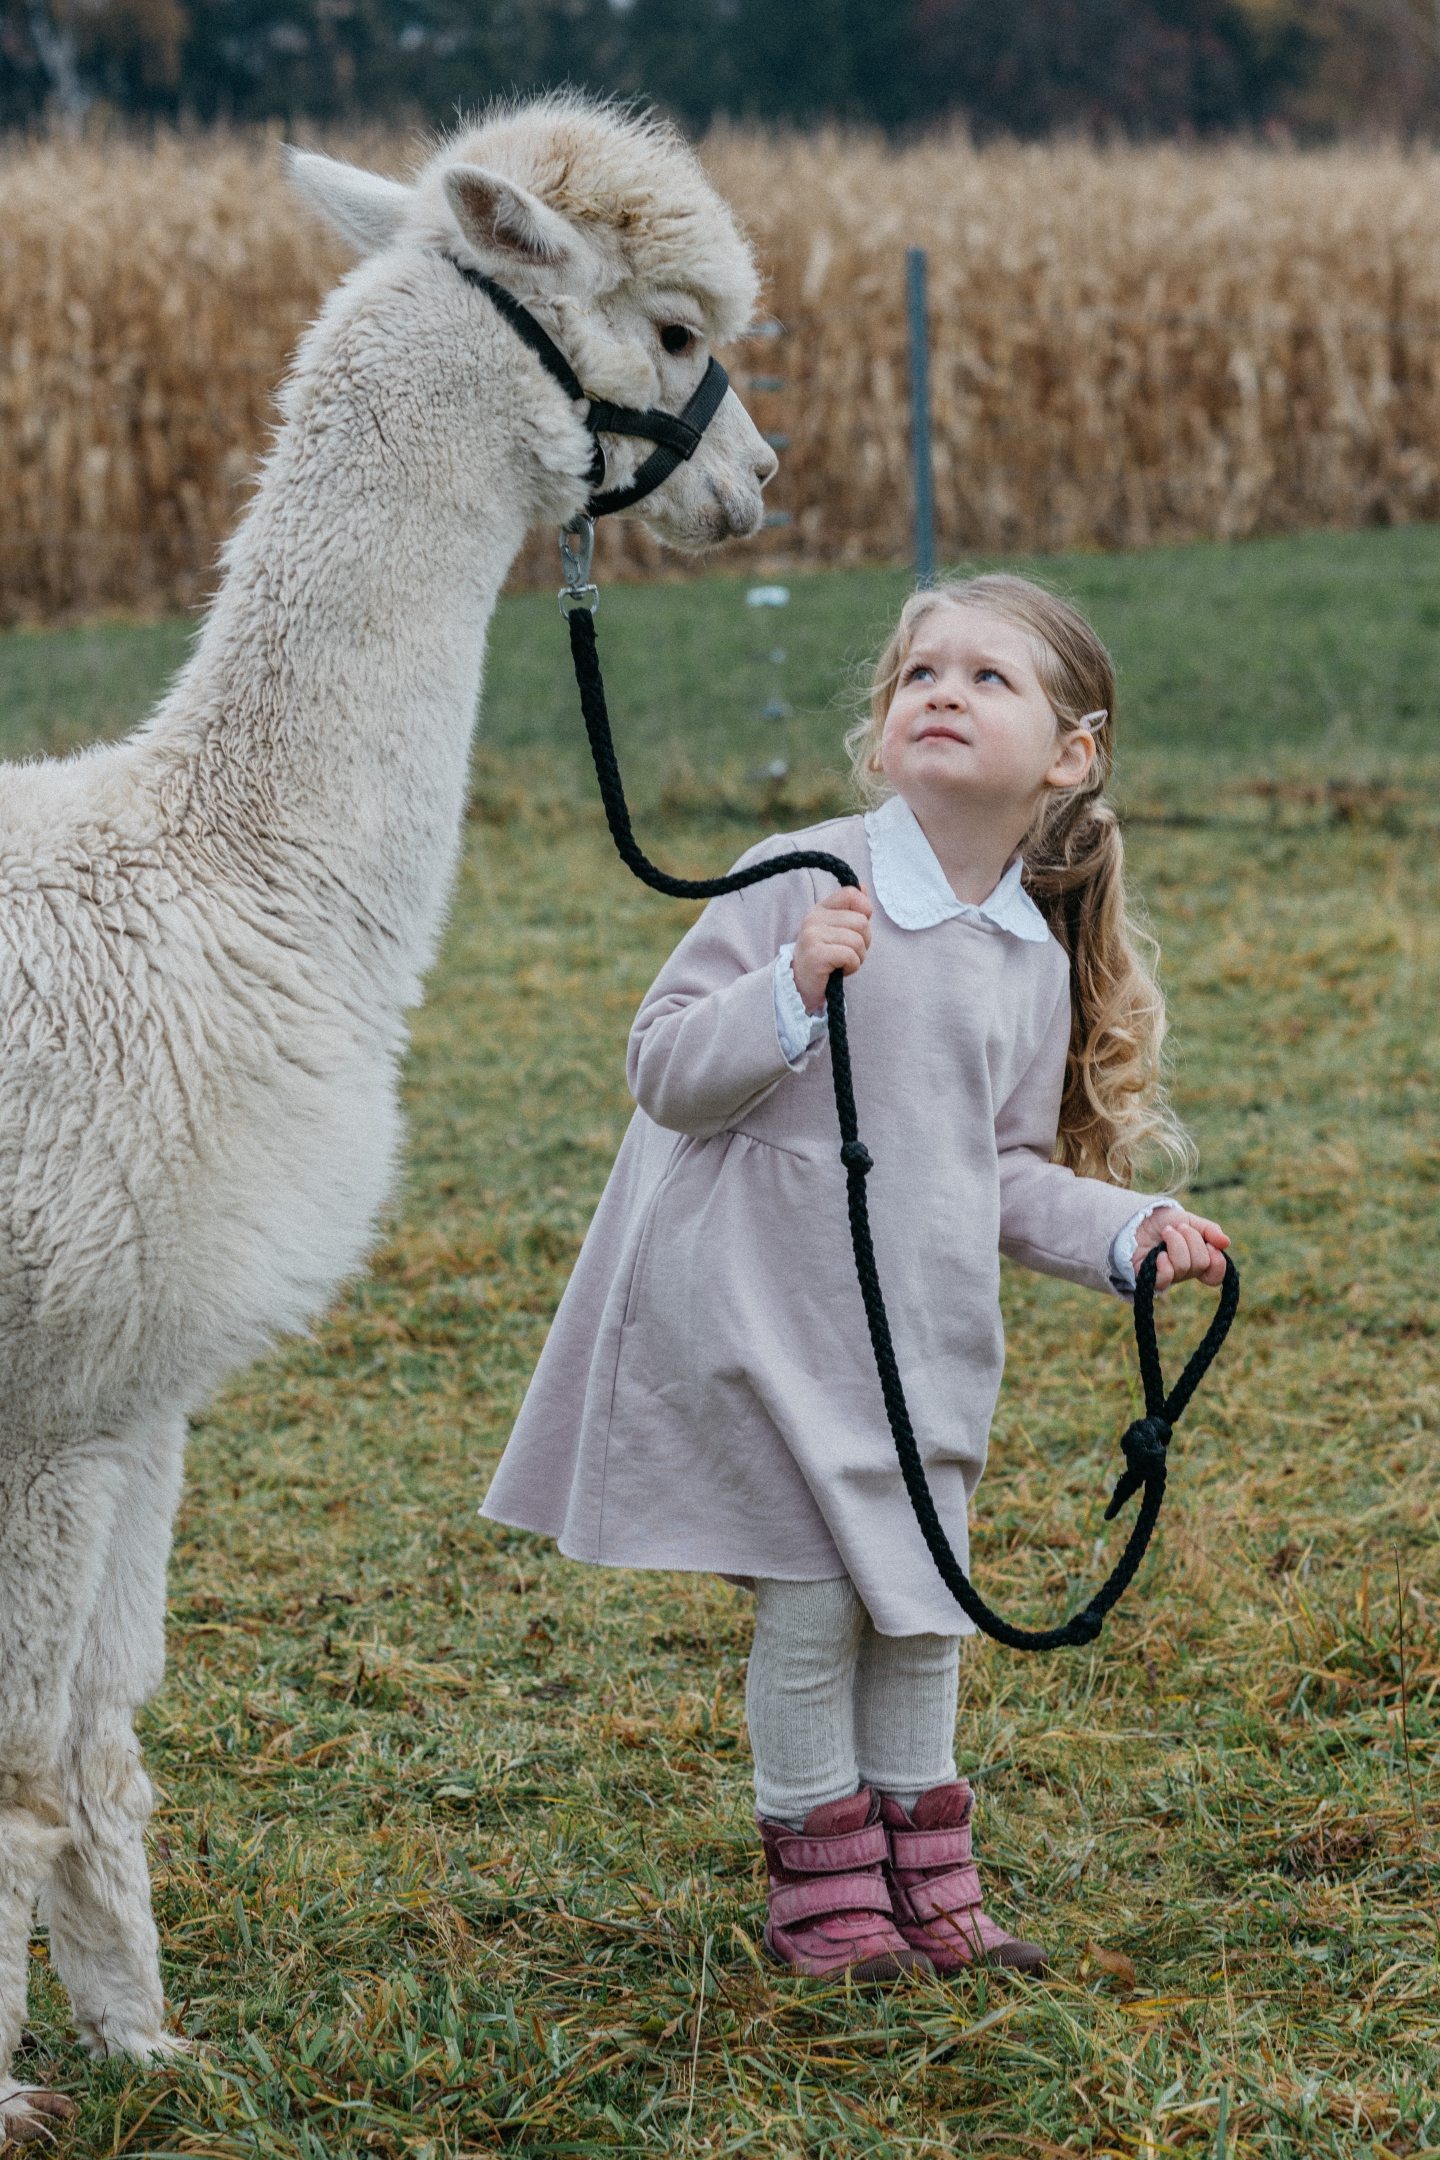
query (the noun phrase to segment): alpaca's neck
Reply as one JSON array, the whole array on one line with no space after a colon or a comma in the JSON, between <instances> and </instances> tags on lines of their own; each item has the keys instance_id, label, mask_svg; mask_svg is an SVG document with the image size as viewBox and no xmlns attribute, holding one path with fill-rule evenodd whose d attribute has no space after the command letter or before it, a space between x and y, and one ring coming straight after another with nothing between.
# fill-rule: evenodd
<instances>
[{"instance_id":1,"label":"alpaca's neck","mask_svg":"<svg viewBox=\"0 0 1440 2160\"><path fill-rule=\"evenodd\" d=\"M211 728L197 777L201 815L243 819L253 805L270 831L311 851L373 908L387 894L382 912L397 936L438 877L443 886L458 826L489 617L525 525L513 514L485 533L483 545L434 512L398 502L383 488L365 491L320 480L286 488L283 457L238 539L228 580L198 656L198 675L215 663L220 725Z\"/></svg>"},{"instance_id":2,"label":"alpaca's neck","mask_svg":"<svg viewBox=\"0 0 1440 2160\"><path fill-rule=\"evenodd\" d=\"M184 767L183 825L248 858L279 861L285 883L295 880L302 915L318 885L326 917L353 909L355 933L372 952L379 942L403 968L423 965L444 908L466 791L468 748L483 662L486 627L502 582L537 505L528 499L514 446L522 416L513 407L514 374L497 342L496 381L485 380L484 355L471 348L457 367L448 357L460 342L444 322L410 349L377 295L354 295L315 334L290 397L292 413L233 545L225 579L192 662L151 732L158 753L179 753ZM405 356L404 381L389 379L374 352Z\"/></svg>"}]
</instances>

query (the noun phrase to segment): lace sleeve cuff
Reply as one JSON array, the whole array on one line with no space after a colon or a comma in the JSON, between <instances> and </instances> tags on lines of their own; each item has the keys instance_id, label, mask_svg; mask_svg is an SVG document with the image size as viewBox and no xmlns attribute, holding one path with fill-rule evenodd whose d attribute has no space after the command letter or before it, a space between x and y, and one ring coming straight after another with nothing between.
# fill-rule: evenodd
<instances>
[{"instance_id":1,"label":"lace sleeve cuff","mask_svg":"<svg viewBox=\"0 0 1440 2160\"><path fill-rule=\"evenodd\" d=\"M828 1016L825 1010L814 1016L806 1011L795 982L792 963L795 947L793 942L781 947L776 960L774 979L774 1000L776 1031L780 1046L788 1064L794 1067L802 1064L812 1046L828 1033Z\"/></svg>"},{"instance_id":2,"label":"lace sleeve cuff","mask_svg":"<svg viewBox=\"0 0 1440 2160\"><path fill-rule=\"evenodd\" d=\"M1109 1258L1109 1272L1112 1285L1119 1294L1127 1297L1133 1294L1135 1286L1135 1249L1138 1230L1151 1214L1163 1207L1178 1207L1179 1203L1168 1196L1147 1198L1133 1216L1125 1223L1112 1241Z\"/></svg>"}]
</instances>

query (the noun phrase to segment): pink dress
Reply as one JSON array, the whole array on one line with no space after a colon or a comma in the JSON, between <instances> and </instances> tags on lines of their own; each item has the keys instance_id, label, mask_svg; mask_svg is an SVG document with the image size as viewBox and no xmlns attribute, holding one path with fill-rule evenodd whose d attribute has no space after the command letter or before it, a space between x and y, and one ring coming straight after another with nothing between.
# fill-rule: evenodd
<instances>
[{"instance_id":1,"label":"pink dress","mask_svg":"<svg viewBox=\"0 0 1440 2160\"><path fill-rule=\"evenodd\" d=\"M820 872L793 872L711 903L666 964L641 1006L629 1041L628 1078L638 1104L482 1512L491 1518L555 1537L567 1556L606 1565L812 1580L848 1574L882 1634L969 1631L925 1549L900 1478L853 1268L827 1042L788 1064L776 1027L775 956L834 881ZM1004 1356L998 1258L1109 1291L1111 1242L1135 1215L1138 1196L1051 1163L1071 1021L1066 956L1042 928L1021 936L965 913L903 929L877 899L870 955L846 991L860 1130L876 1162L867 1187L878 1263L916 1434L941 1518L962 1564L968 1559L967 1506L982 1473ZM806 846L842 855L876 893L866 821L858 816L764 841L743 862Z\"/></svg>"}]
</instances>

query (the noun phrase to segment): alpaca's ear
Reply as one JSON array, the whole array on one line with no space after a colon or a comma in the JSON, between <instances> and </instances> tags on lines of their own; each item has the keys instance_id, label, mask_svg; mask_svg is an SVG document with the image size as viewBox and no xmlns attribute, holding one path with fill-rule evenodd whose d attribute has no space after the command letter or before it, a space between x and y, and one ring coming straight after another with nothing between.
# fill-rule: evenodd
<instances>
[{"instance_id":1,"label":"alpaca's ear","mask_svg":"<svg viewBox=\"0 0 1440 2160\"><path fill-rule=\"evenodd\" d=\"M380 251L397 237L410 211L412 199L409 187L325 156L286 147L284 152L289 179L363 255Z\"/></svg>"},{"instance_id":2,"label":"alpaca's ear","mask_svg":"<svg viewBox=\"0 0 1440 2160\"><path fill-rule=\"evenodd\" d=\"M573 252L574 236L565 220L532 194L500 174L467 164L450 167L443 176L444 191L465 240L481 254L537 267L558 268Z\"/></svg>"}]
</instances>

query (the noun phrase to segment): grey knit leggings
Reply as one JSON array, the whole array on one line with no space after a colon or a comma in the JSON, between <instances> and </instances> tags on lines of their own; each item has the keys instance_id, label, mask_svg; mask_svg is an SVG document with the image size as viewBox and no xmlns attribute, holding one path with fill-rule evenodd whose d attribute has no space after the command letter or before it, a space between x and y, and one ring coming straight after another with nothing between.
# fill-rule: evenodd
<instances>
[{"instance_id":1,"label":"grey knit leggings","mask_svg":"<svg viewBox=\"0 0 1440 2160\"><path fill-rule=\"evenodd\" d=\"M958 1688L958 1636L887 1637L877 1632L849 1577L803 1582L756 1579L756 1631L748 1666L746 1705L759 1813L798 1829L812 1809L871 1785L911 1806L922 1791L956 1778L953 1750Z\"/></svg>"}]
</instances>

